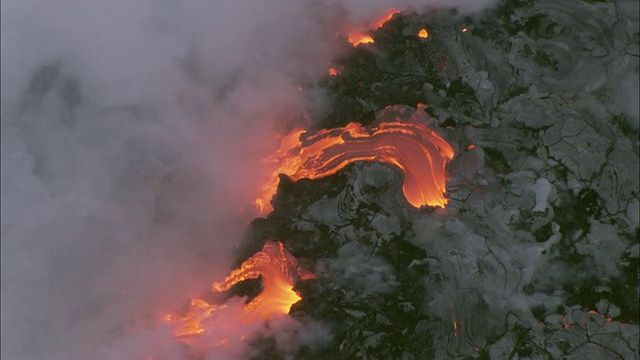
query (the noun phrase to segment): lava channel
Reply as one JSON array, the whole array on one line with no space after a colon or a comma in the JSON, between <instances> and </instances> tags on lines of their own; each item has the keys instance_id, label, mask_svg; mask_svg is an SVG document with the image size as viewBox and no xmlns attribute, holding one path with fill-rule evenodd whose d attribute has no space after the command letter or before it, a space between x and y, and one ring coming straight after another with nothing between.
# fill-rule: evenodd
<instances>
[{"instance_id":1,"label":"lava channel","mask_svg":"<svg viewBox=\"0 0 640 360\"><path fill-rule=\"evenodd\" d=\"M383 163L400 169L404 175L403 192L406 199L413 207L432 206L444 207L448 200L444 197L446 180L445 167L455 153L449 143L424 123L425 109L421 108L406 121L383 122L377 126L368 128L353 122L344 127L320 131L312 135L301 129L294 130L282 139L280 149L267 162L277 164L278 168L272 174L267 184L262 188L261 195L255 202L256 208L263 213L272 211L270 201L277 191L280 174L284 174L294 181L301 179L318 179L335 174L349 164L360 161Z\"/></svg>"}]
</instances>

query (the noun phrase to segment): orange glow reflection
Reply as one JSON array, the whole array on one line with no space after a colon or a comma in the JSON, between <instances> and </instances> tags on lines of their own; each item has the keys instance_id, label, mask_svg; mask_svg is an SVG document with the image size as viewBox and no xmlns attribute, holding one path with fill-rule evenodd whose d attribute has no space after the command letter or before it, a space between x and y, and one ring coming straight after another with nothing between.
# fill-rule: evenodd
<instances>
[{"instance_id":1,"label":"orange glow reflection","mask_svg":"<svg viewBox=\"0 0 640 360\"><path fill-rule=\"evenodd\" d=\"M312 136L300 129L294 130L282 139L280 149L267 160L278 165L277 170L273 172L268 183L262 188L262 196L255 201L256 208L263 212L271 211L270 200L277 191L279 180L279 174L283 174L295 181L305 178L310 179L318 179L335 174L349 164L360 161L378 162L393 166L401 170L404 174L403 193L410 204L417 208L427 205L443 207L448 202L444 196L446 179L445 170L446 164L453 158L454 152L450 145L432 129L425 125L420 117L427 115L421 107L408 121L384 122L375 127L367 128L357 123L349 123L346 127L320 131Z\"/></svg>"},{"instance_id":2,"label":"orange glow reflection","mask_svg":"<svg viewBox=\"0 0 640 360\"><path fill-rule=\"evenodd\" d=\"M316 278L313 274L307 270L298 267L296 259L286 250L281 242L272 242L264 245L263 249L242 263L239 269L233 270L223 281L212 283L213 292L222 292L230 290L233 286L245 280L262 278L263 291L251 301L239 307L237 302L229 301L221 305L213 305L199 299L193 299L187 311L184 315L171 314L166 316L166 320L171 324L174 336L179 340L186 343L194 343L194 337L215 334L219 328L247 325L253 325L288 314L292 305L302 299L292 288L298 279ZM226 344L230 340L219 334L207 337L215 339L209 345L217 346Z\"/></svg>"}]
</instances>

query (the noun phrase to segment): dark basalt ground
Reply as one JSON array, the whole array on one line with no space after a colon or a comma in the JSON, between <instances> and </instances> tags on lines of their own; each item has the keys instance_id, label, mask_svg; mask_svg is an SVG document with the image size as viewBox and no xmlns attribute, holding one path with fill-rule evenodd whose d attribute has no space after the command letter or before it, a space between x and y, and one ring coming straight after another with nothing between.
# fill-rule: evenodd
<instances>
[{"instance_id":1,"label":"dark basalt ground","mask_svg":"<svg viewBox=\"0 0 640 360\"><path fill-rule=\"evenodd\" d=\"M402 175L384 165L357 163L326 179L292 182L283 177L271 214L252 223L240 248L238 263L259 250L265 241L279 240L320 278L297 283L304 300L293 307L292 316L305 324L318 323L330 329L330 338L302 341L296 352L282 350L270 336L256 337L251 357L258 359L469 359L638 359L639 309L638 131L631 114L625 114L614 104L621 80L638 74L639 39L637 2L575 1L511 1L477 18L465 18L449 11L397 16L374 33L375 44L360 46L335 63L342 75L328 78L317 86L328 92L332 106L316 122L318 128L331 128L355 121L370 125L377 111L388 105L428 104L428 112L438 120L443 135L456 149L456 159L451 163L447 209L411 209L401 196ZM423 27L430 31L428 40L414 35Z\"/></svg>"}]
</instances>

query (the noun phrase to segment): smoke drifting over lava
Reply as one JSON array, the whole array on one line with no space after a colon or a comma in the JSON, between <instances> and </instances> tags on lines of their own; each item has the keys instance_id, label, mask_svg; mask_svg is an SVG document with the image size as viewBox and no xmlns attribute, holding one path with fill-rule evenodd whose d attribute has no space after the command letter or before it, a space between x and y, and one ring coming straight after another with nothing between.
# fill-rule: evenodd
<instances>
[{"instance_id":1,"label":"smoke drifting over lava","mask_svg":"<svg viewBox=\"0 0 640 360\"><path fill-rule=\"evenodd\" d=\"M270 135L322 104L321 94L302 94L297 90L301 83L312 83L326 74L328 63L345 48L334 35L347 16L354 22L370 19L388 7L388 3L278 1L266 3L189 1L180 3L131 1L34 1L2 1L2 357L18 359L144 358L157 350L173 360L183 356L179 348L165 345L172 337L167 328L157 330L162 314L179 306L185 298L195 297L214 278L227 272L233 257L231 251L249 219L255 216L247 189L258 188L255 165L260 156L277 145ZM440 0L394 4L400 8L444 5ZM468 1L477 11L479 2Z\"/></svg>"}]
</instances>

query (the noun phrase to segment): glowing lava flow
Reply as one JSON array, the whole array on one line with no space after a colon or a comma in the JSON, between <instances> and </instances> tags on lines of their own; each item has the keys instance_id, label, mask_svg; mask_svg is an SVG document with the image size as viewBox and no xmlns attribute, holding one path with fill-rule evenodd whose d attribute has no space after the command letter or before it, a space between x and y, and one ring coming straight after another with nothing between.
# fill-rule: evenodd
<instances>
[{"instance_id":1,"label":"glowing lava flow","mask_svg":"<svg viewBox=\"0 0 640 360\"><path fill-rule=\"evenodd\" d=\"M359 44L374 43L374 39L369 35L365 35L363 29L355 29L348 33L348 41L355 47L359 45ZM370 22L369 26L369 30L376 30L380 28L393 17L393 15L402 12L398 9L393 8L388 10L384 15Z\"/></svg>"},{"instance_id":2,"label":"glowing lava flow","mask_svg":"<svg viewBox=\"0 0 640 360\"><path fill-rule=\"evenodd\" d=\"M403 192L408 202L417 209L426 205L443 207L448 202L444 196L446 179L445 172L446 164L453 158L454 152L451 146L432 129L424 124L420 116L427 116L423 109L419 109L408 121L384 122L375 127L367 128L357 123L350 123L342 128L323 130L313 135L307 135L304 130L294 130L282 140L280 149L268 160L280 166L272 175L269 182L263 187L262 196L255 201L256 208L263 212L271 211L270 200L277 191L279 180L279 174L283 174L295 181L305 178L310 179L318 179L335 174L349 164L360 161L379 162L399 168L404 174Z\"/></svg>"},{"instance_id":3,"label":"glowing lava flow","mask_svg":"<svg viewBox=\"0 0 640 360\"><path fill-rule=\"evenodd\" d=\"M359 32L350 32L348 35L348 41L355 47L361 44L374 43L374 39L371 36L365 35Z\"/></svg>"},{"instance_id":4,"label":"glowing lava flow","mask_svg":"<svg viewBox=\"0 0 640 360\"><path fill-rule=\"evenodd\" d=\"M380 28L387 22L392 19L393 15L402 12L398 9L394 8L387 10L386 14L379 18L375 20L371 21L369 28L372 30L376 30Z\"/></svg>"},{"instance_id":5,"label":"glowing lava flow","mask_svg":"<svg viewBox=\"0 0 640 360\"><path fill-rule=\"evenodd\" d=\"M265 244L262 250L243 262L240 268L232 271L223 281L212 284L213 292L220 292L228 291L235 285L245 280L262 278L263 291L248 303L242 305L238 302L229 301L221 305L212 305L200 299L193 299L189 308L184 315L170 314L165 319L171 324L174 336L179 340L185 343L192 343L197 336L206 337L205 345L212 346L223 345L231 340L226 337L233 333L239 333L238 329L226 331L227 328L240 327L245 326L247 330L253 325L288 314L292 305L302 299L292 288L298 279L306 279L315 278L314 274L297 266L297 260L284 247L279 241Z\"/></svg>"}]
</instances>

